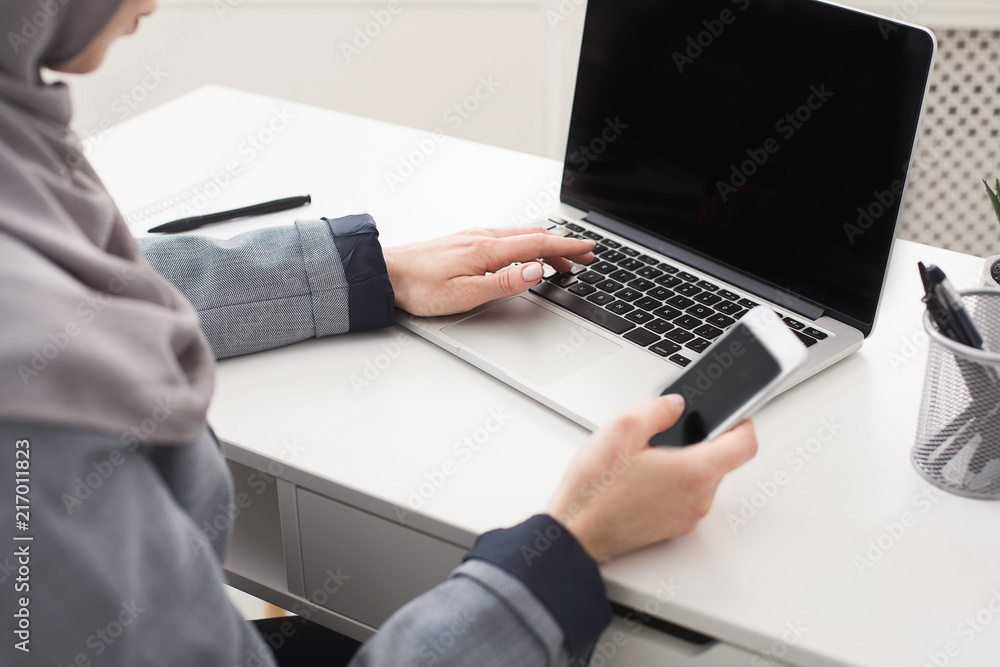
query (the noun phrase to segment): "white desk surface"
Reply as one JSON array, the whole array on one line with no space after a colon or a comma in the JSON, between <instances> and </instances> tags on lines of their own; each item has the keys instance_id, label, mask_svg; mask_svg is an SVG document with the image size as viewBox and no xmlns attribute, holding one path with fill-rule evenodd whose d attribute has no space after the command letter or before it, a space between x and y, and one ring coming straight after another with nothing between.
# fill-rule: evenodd
<instances>
[{"instance_id":1,"label":"white desk surface","mask_svg":"<svg viewBox=\"0 0 1000 667\"><path fill-rule=\"evenodd\" d=\"M618 560L603 568L612 599L641 610L663 580L677 586L677 594L656 615L753 651L770 650L782 636L792 639L784 659L801 664L902 665L946 664L970 667L997 664L1000 654L1000 505L938 494L914 472L909 461L925 365L917 259L940 264L960 288L974 282L982 260L901 240L896 248L878 327L860 352L775 400L755 418L761 447L756 459L724 480L711 513L694 533ZM317 489L355 489L363 496L407 509L410 493L440 470L451 470L419 510L451 539L468 545L478 532L517 522L541 509L586 433L582 429L471 366L398 328L323 339L221 363L210 419L221 438L237 445L233 455L255 461L265 456L282 462L291 481ZM547 199L545 185L559 180L560 163L448 138L392 193L384 178L428 133L220 88L205 88L125 123L101 138L91 157L126 213L188 188L235 160L243 162L243 173L218 190L204 184L194 191L211 196L205 213L295 194L313 194L311 208L204 228L201 233L226 237L257 226L368 211L375 216L387 246L477 225L505 225ZM734 531L730 521L751 498L763 507ZM503 427L484 440L486 420L496 410L505 416ZM276 133L263 132L277 112L294 116ZM777 476L783 482L769 498L753 495ZM148 221L155 222L193 212L175 207ZM465 436L483 441L477 450L455 447ZM251 158L250 136L264 148ZM808 460L795 450L812 445ZM785 632L797 623L801 637Z\"/></svg>"}]
</instances>

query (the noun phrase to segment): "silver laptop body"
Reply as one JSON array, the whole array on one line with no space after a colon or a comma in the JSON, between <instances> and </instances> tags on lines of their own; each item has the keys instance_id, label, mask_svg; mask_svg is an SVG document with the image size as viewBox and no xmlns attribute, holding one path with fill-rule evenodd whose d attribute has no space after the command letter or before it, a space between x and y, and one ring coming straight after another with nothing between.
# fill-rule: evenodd
<instances>
[{"instance_id":1,"label":"silver laptop body","mask_svg":"<svg viewBox=\"0 0 1000 667\"><path fill-rule=\"evenodd\" d=\"M667 3L656 0L589 0L559 207L539 223L555 233L596 239L596 261L564 275L550 271L533 291L451 317L418 318L399 311L399 323L590 430L616 414L658 393L698 354L712 354L711 342L756 303L773 307L808 346L808 364L781 389L787 389L856 351L874 327L936 44L926 29L817 0L689 0Z\"/></svg>"}]
</instances>

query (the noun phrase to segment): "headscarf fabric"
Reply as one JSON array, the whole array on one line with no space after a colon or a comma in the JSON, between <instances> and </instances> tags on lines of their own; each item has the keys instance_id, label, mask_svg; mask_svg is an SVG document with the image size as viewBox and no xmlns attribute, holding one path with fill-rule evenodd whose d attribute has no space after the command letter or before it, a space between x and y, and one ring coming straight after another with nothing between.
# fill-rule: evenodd
<instances>
[{"instance_id":1,"label":"headscarf fabric","mask_svg":"<svg viewBox=\"0 0 1000 667\"><path fill-rule=\"evenodd\" d=\"M4 0L0 7L0 26L5 43L0 45L0 420L50 424L122 436L122 441L179 444L194 442L203 432L214 381L214 359L199 327L197 314L176 289L146 263L113 200L83 154L81 142L69 126L72 108L66 85L43 83L40 68L78 56L109 22L123 0Z\"/></svg>"}]
</instances>

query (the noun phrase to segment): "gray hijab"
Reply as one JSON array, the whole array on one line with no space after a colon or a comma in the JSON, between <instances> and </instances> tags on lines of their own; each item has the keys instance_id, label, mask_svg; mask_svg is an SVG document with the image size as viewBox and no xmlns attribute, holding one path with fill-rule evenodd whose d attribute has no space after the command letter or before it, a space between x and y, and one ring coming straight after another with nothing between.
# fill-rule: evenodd
<instances>
[{"instance_id":1,"label":"gray hijab","mask_svg":"<svg viewBox=\"0 0 1000 667\"><path fill-rule=\"evenodd\" d=\"M121 436L122 442L190 443L202 434L214 379L213 359L192 308L177 291L145 262L111 197L84 156L79 140L69 127L71 104L66 86L43 84L39 68L77 56L99 33L120 5L122 0L2 0L0 8L0 144L0 420L42 423Z\"/></svg>"}]
</instances>

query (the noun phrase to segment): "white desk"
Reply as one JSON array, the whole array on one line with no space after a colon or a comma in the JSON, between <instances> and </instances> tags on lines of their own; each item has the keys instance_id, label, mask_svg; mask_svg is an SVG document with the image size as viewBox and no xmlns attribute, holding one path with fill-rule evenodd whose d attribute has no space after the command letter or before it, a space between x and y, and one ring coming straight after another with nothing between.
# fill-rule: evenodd
<instances>
[{"instance_id":1,"label":"white desk","mask_svg":"<svg viewBox=\"0 0 1000 667\"><path fill-rule=\"evenodd\" d=\"M939 263L960 287L976 279L980 259L899 241L877 330L860 352L772 402L756 419L761 449L756 459L724 480L711 513L694 533L615 561L603 568L612 600L719 640L699 647L646 627L620 626L615 659L594 664L749 665L754 651L800 665L996 665L1000 654L1000 505L938 494L912 470L909 460L925 363L926 341L922 331L917 259ZM403 600L434 583L483 530L518 522L541 508L586 434L582 429L430 344L396 328L318 340L222 363L210 420L226 444L238 484L247 494L227 567L233 583L284 606L310 609L316 619L362 638ZM457 140L434 141L422 132L218 88L206 88L124 124L105 136L92 157L126 213L186 188L237 159L244 165L225 187L192 191L210 196L207 211L311 192L315 203L309 209L209 227L203 233L228 237L253 226L366 211L373 213L387 245L477 225L503 225L552 201L545 188L559 179L559 163ZM384 177L421 144L434 152L393 192ZM269 469L279 480L266 485L250 468ZM407 503L421 490L426 497L417 512ZM499 411L504 423L492 434L486 428ZM264 148L251 157L249 136ZM176 207L148 222L178 216ZM743 508L747 523L732 527Z\"/></svg>"}]
</instances>

